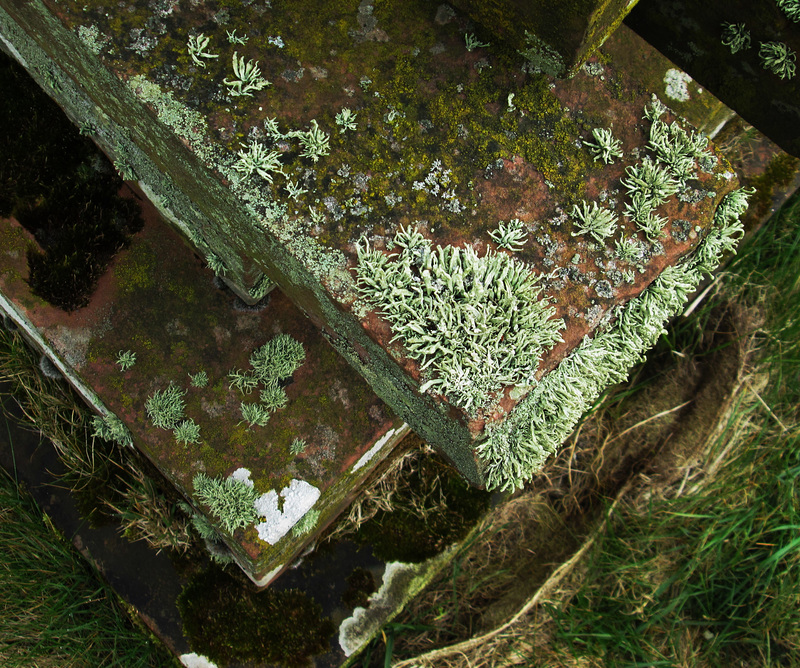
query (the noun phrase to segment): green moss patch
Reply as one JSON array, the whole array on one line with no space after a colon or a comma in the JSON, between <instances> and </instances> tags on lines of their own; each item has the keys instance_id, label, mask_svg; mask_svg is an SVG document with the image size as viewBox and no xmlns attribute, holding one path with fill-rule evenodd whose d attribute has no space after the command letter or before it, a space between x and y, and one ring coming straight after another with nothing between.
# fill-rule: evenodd
<instances>
[{"instance_id":1,"label":"green moss patch","mask_svg":"<svg viewBox=\"0 0 800 668\"><path fill-rule=\"evenodd\" d=\"M271 663L290 667L307 665L311 657L327 650L330 637L336 629L330 619L323 617L321 606L298 590L279 591L272 589L257 593L251 585L214 566L192 579L179 595L178 604L185 633L193 650L224 666L234 662L254 661Z\"/></svg>"}]
</instances>

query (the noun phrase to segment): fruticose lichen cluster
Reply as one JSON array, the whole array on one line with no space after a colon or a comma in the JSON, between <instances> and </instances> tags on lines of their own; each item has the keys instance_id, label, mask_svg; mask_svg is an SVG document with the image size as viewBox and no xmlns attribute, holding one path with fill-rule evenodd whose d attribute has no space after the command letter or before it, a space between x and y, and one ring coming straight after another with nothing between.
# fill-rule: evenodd
<instances>
[{"instance_id":1,"label":"fruticose lichen cluster","mask_svg":"<svg viewBox=\"0 0 800 668\"><path fill-rule=\"evenodd\" d=\"M425 379L420 389L445 395L451 403L468 411L487 407L505 385L533 385L542 353L561 340L559 332L564 326L563 320L554 317L556 311L542 295L539 279L528 266L504 253L490 250L480 256L472 247L434 246L418 231L401 229L393 239L401 252L388 254L371 248L365 239L358 247L358 282L362 296L390 322L408 357L418 360Z\"/></svg>"},{"instance_id":2,"label":"fruticose lichen cluster","mask_svg":"<svg viewBox=\"0 0 800 668\"><path fill-rule=\"evenodd\" d=\"M785 42L775 41L759 42L759 50L758 55L763 67L783 79L792 79L796 73L796 52L789 47ZM723 22L721 40L722 44L729 47L732 54L749 49L751 45L751 34L744 23L737 23ZM775 0L778 7L794 22L800 21L800 0Z\"/></svg>"},{"instance_id":3,"label":"fruticose lichen cluster","mask_svg":"<svg viewBox=\"0 0 800 668\"><path fill-rule=\"evenodd\" d=\"M254 390L262 386L259 395L260 403L241 403L242 418L252 426L265 426L272 413L284 407L289 400L280 382L290 377L305 359L305 350L302 344L286 334L279 334L265 344L254 351L249 358L251 369L245 371L233 369L229 374L230 386L245 394L249 394Z\"/></svg>"},{"instance_id":4,"label":"fruticose lichen cluster","mask_svg":"<svg viewBox=\"0 0 800 668\"><path fill-rule=\"evenodd\" d=\"M699 284L703 276L710 273L719 263L724 253L733 250L743 232L739 217L747 208L748 191L738 190L726 195L715 214L713 227L694 254L666 270L639 296L616 310L616 322L613 327L588 337L551 372L543 378L505 421L488 426L489 437L478 446L478 454L484 465L489 489L513 489L519 487L542 467L547 458L556 452L582 415L607 386L624 381L631 366L642 360L645 352L655 344L667 320L677 312Z\"/></svg>"}]
</instances>

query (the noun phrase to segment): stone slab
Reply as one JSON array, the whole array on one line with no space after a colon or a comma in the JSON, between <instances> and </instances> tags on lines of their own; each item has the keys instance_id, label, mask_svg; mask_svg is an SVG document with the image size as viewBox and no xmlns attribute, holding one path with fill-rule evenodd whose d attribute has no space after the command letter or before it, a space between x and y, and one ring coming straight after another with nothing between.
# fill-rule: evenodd
<instances>
[{"instance_id":1,"label":"stone slab","mask_svg":"<svg viewBox=\"0 0 800 668\"><path fill-rule=\"evenodd\" d=\"M320 513L312 532L297 536L290 529L303 516L278 518L271 544L260 538L254 525L223 536L239 564L259 584L269 583L351 500L365 478L408 430L327 342L316 327L277 290L258 308L248 307L224 287L158 215L144 200L145 228L115 258L88 306L68 314L29 294L25 250L36 241L13 220L3 220L0 229L0 305L51 356L53 361L100 413L114 412L128 426L135 444L198 509L210 512L195 496L192 478L200 471L211 477L227 477L240 468L248 469L257 493L302 488L318 496L300 510ZM307 357L285 388L289 404L274 413L265 427L249 426L241 414L240 403L253 403L258 391L248 396L230 388L229 371L248 368L251 352L280 333L301 341ZM185 392L186 416L201 426L199 443L179 444L170 430L155 428L147 418L146 399L173 384ZM136 352L136 364L123 372L115 362L120 351ZM210 379L207 388L192 387L188 374L204 370ZM296 438L307 442L304 452L292 455L289 447ZM289 502L275 513L289 513Z\"/></svg>"},{"instance_id":2,"label":"stone slab","mask_svg":"<svg viewBox=\"0 0 800 668\"><path fill-rule=\"evenodd\" d=\"M794 63L796 73L797 54L800 50L800 22L791 20L773 0L759 0L751 2L708 3L670 0L663 2L642 3L635 8L625 22L706 88L784 150L800 158L800 75L781 75L767 69L761 56L762 44L784 44L788 49L787 59ZM743 42L735 50L723 43L725 23L742 26Z\"/></svg>"},{"instance_id":3,"label":"stone slab","mask_svg":"<svg viewBox=\"0 0 800 668\"><path fill-rule=\"evenodd\" d=\"M580 0L576 1L554 0L455 0L452 4L466 11L482 28L495 37L507 41L529 60L531 65L552 76L572 76L616 29L638 0Z\"/></svg>"}]
</instances>

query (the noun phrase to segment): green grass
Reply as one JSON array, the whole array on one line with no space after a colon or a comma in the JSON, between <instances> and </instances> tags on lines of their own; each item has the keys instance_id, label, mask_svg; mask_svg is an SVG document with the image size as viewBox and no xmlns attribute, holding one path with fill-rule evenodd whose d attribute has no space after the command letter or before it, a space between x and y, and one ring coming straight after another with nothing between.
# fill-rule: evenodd
<instances>
[{"instance_id":1,"label":"green grass","mask_svg":"<svg viewBox=\"0 0 800 668\"><path fill-rule=\"evenodd\" d=\"M176 665L166 649L151 641L146 633L132 624L111 590L60 535L30 497L20 492L12 479L0 470L0 581L0 663L4 668L67 667L155 667Z\"/></svg>"},{"instance_id":2,"label":"green grass","mask_svg":"<svg viewBox=\"0 0 800 668\"><path fill-rule=\"evenodd\" d=\"M765 320L760 331L758 369L765 381L756 401L754 392L734 410L729 425L716 444L720 451L738 438L724 466L695 493L652 500L644 513L634 509L619 514L587 562L591 565L581 586L566 606L552 610L558 626L555 645L569 665L577 657L591 657L615 666L800 666L800 433L798 415L800 401L800 196L746 243L727 270L721 295L760 310ZM692 351L694 332L713 306L713 299L693 319L673 327L668 344Z\"/></svg>"}]
</instances>

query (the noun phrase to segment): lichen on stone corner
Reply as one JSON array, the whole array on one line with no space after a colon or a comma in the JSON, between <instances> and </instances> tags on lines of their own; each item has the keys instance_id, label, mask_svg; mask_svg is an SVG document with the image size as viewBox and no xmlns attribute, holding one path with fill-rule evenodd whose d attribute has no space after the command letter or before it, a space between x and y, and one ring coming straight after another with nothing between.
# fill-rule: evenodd
<instances>
[{"instance_id":1,"label":"lichen on stone corner","mask_svg":"<svg viewBox=\"0 0 800 668\"><path fill-rule=\"evenodd\" d=\"M431 390L446 397L450 403L472 412L488 407L505 385L533 385L541 354L561 340L559 332L564 326L563 320L555 318L555 310L542 295L538 277L523 263L504 253L488 250L481 256L470 246L434 246L419 231L401 229L393 239L402 252L388 255L370 248L366 241L357 246L359 261L356 269L361 296L391 323L395 338L403 343L405 356L418 361L425 379L420 392Z\"/></svg>"},{"instance_id":2,"label":"lichen on stone corner","mask_svg":"<svg viewBox=\"0 0 800 668\"><path fill-rule=\"evenodd\" d=\"M642 359L645 352L654 345L668 319L676 313L699 284L703 276L711 273L726 252L732 252L744 231L739 219L747 208L747 200L752 191L740 189L725 196L716 211L712 228L693 254L665 270L644 292L617 310L616 321L612 327L588 337L551 372L542 379L503 423L489 425L487 438L477 446L477 453L484 466L488 489L516 489L536 473L550 456L556 452L582 415L607 386L625 380L631 367Z\"/></svg>"},{"instance_id":3,"label":"lichen on stone corner","mask_svg":"<svg viewBox=\"0 0 800 668\"><path fill-rule=\"evenodd\" d=\"M293 478L288 486L283 488L279 493L273 490L259 496L255 502L255 508L257 513L263 520L256 525L258 537L265 542L274 545L290 531L309 512L320 497L320 490L306 481ZM315 524L318 515L313 517ZM282 507L278 502L282 500Z\"/></svg>"},{"instance_id":4,"label":"lichen on stone corner","mask_svg":"<svg viewBox=\"0 0 800 668\"><path fill-rule=\"evenodd\" d=\"M214 165L216 152L212 147L208 139L208 125L204 116L177 100L171 91L164 92L159 85L149 80L143 75L139 74L132 77L128 80L128 85L132 92L143 102L153 107L159 120L181 138L186 140L198 156L209 166Z\"/></svg>"}]
</instances>

